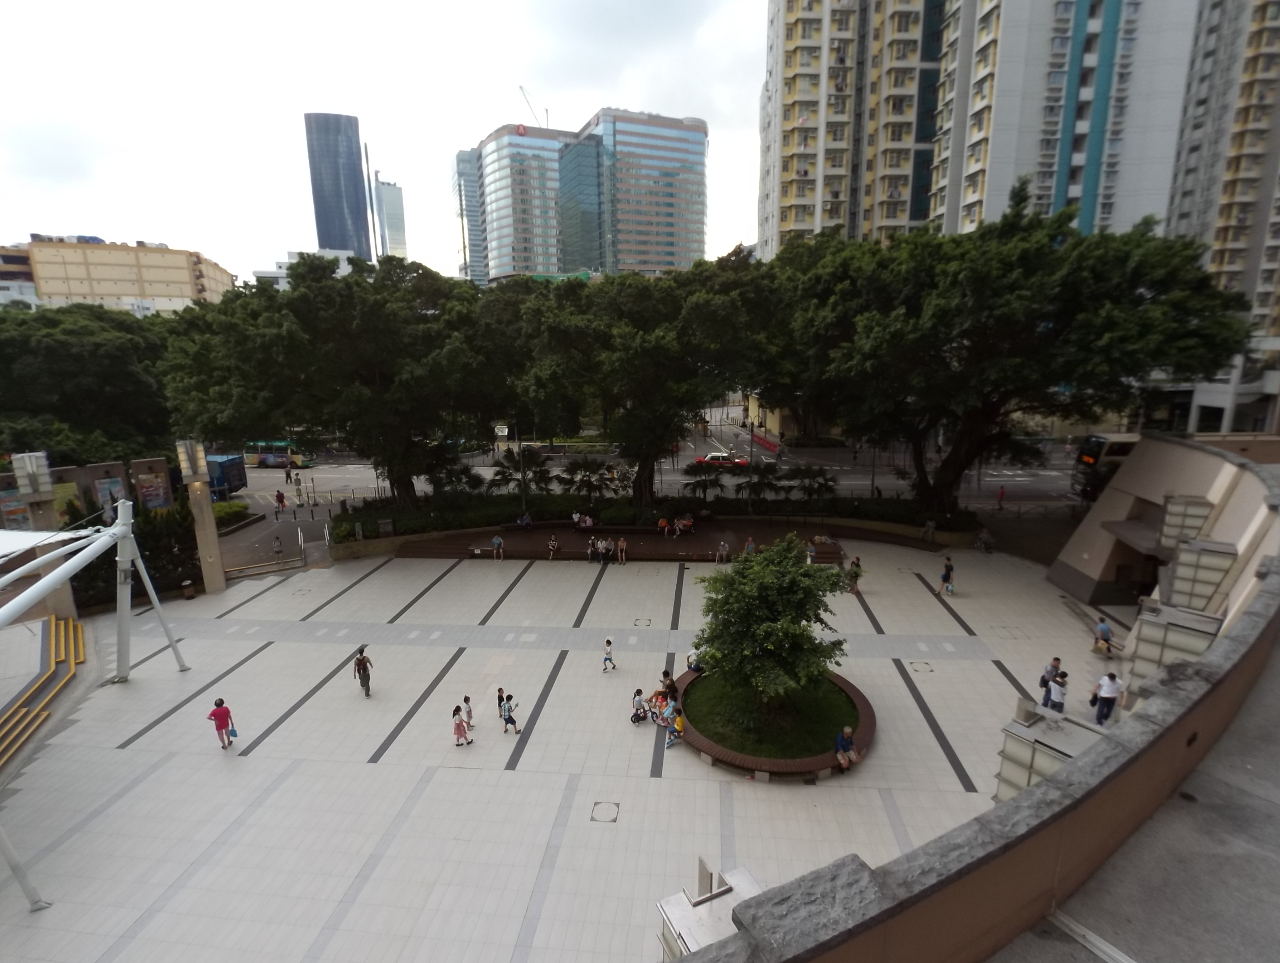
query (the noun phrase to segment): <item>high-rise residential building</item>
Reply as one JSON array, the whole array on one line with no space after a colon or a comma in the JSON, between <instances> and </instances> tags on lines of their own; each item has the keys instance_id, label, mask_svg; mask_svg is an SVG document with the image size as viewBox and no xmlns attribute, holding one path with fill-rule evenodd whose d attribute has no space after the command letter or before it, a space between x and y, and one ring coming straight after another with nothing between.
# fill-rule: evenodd
<instances>
[{"instance_id":1,"label":"high-rise residential building","mask_svg":"<svg viewBox=\"0 0 1280 963\"><path fill-rule=\"evenodd\" d=\"M484 220L480 198L480 149L458 151L455 159L454 192L458 199L459 214L462 236L462 262L459 269L459 276L468 279L478 286L484 286L488 283L487 254Z\"/></svg>"},{"instance_id":2,"label":"high-rise residential building","mask_svg":"<svg viewBox=\"0 0 1280 963\"><path fill-rule=\"evenodd\" d=\"M133 245L106 242L94 236L55 236L32 234L29 243L0 247L0 279L21 286L21 293L33 293L39 304L52 307L82 303L95 304L144 316L156 312L176 312L199 301L217 301L236 284L233 274L197 252L169 248L166 244L139 242Z\"/></svg>"},{"instance_id":3,"label":"high-rise residential building","mask_svg":"<svg viewBox=\"0 0 1280 963\"><path fill-rule=\"evenodd\" d=\"M760 97L761 154L758 205L758 255L765 260L772 258L785 241L833 228L856 234L859 228L864 104L865 37L870 0L769 0L766 47L766 74Z\"/></svg>"},{"instance_id":4,"label":"high-rise residential building","mask_svg":"<svg viewBox=\"0 0 1280 963\"><path fill-rule=\"evenodd\" d=\"M1243 293L1249 300L1253 337L1249 352L1211 382L1194 385L1169 385L1161 421L1170 429L1190 431L1279 431L1280 427L1280 305L1275 294L1280 267L1280 23L1280 3L1275 0L1199 0L1190 71L1186 80L1175 171L1168 201L1167 233L1196 238L1208 245L1206 267L1221 288Z\"/></svg>"},{"instance_id":5,"label":"high-rise residential building","mask_svg":"<svg viewBox=\"0 0 1280 963\"><path fill-rule=\"evenodd\" d=\"M1057 0L1029 3L1018 0L946 0L942 28L932 180L931 222L946 233L969 231L1004 212L1011 187L1021 177L1030 177L1033 207L1042 213L1077 206L1081 230L1125 230L1147 216L1162 217L1166 210L1198 0Z\"/></svg>"},{"instance_id":6,"label":"high-rise residential building","mask_svg":"<svg viewBox=\"0 0 1280 963\"><path fill-rule=\"evenodd\" d=\"M562 207L567 200L571 212L581 215L597 205L600 225L597 235L601 241L604 273L630 272L657 275L674 270L686 270L705 254L707 124L698 118L679 118L607 108L598 112L578 133L574 143L562 149ZM599 154L597 197L592 199L591 155ZM588 266L564 262L561 271L575 271Z\"/></svg>"},{"instance_id":7,"label":"high-rise residential building","mask_svg":"<svg viewBox=\"0 0 1280 963\"><path fill-rule=\"evenodd\" d=\"M704 255L706 205L705 182L706 124L694 118L681 119L605 108L577 132L508 124L486 137L475 150L458 152L455 185L464 224L463 238L466 256L462 274L479 283L520 275L633 272L651 274L686 269Z\"/></svg>"},{"instance_id":8,"label":"high-rise residential building","mask_svg":"<svg viewBox=\"0 0 1280 963\"><path fill-rule=\"evenodd\" d=\"M319 249L352 250L360 258L371 260L369 201L362 159L358 119L354 116L308 112L305 122L314 208Z\"/></svg>"},{"instance_id":9,"label":"high-rise residential building","mask_svg":"<svg viewBox=\"0 0 1280 963\"><path fill-rule=\"evenodd\" d=\"M860 222L855 228L859 237L882 240L926 226L929 215L944 0L896 0L892 3L876 3L872 8L867 35L865 127Z\"/></svg>"},{"instance_id":10,"label":"high-rise residential building","mask_svg":"<svg viewBox=\"0 0 1280 963\"><path fill-rule=\"evenodd\" d=\"M404 206L402 189L394 183L381 180L379 172L375 172L375 191L377 218L380 242L380 252L402 258L407 258Z\"/></svg>"}]
</instances>

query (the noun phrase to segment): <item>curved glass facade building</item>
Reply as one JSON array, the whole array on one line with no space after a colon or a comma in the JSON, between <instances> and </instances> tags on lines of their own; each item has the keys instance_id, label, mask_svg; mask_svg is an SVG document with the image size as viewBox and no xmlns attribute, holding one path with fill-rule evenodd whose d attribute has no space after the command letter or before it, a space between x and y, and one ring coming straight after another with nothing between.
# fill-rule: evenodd
<instances>
[{"instance_id":1,"label":"curved glass facade building","mask_svg":"<svg viewBox=\"0 0 1280 963\"><path fill-rule=\"evenodd\" d=\"M307 113L305 120L313 200L319 249L352 251L361 259L372 260L369 230L369 201L367 197L361 153L358 118L346 115Z\"/></svg>"}]
</instances>

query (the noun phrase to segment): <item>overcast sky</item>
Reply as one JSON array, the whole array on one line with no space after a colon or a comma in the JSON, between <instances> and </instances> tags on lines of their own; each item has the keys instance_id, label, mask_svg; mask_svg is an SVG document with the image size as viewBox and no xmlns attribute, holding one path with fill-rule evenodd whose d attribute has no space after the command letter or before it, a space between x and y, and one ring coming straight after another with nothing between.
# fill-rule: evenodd
<instances>
[{"instance_id":1,"label":"overcast sky","mask_svg":"<svg viewBox=\"0 0 1280 963\"><path fill-rule=\"evenodd\" d=\"M759 93L764 67L766 0L492 0L371 3L258 1L190 5L167 0L74 1L6 4L3 59L7 109L0 127L0 245L26 241L30 233L96 235L113 242L155 241L200 251L245 279L293 251L316 249L303 117L306 111L356 114L375 169L404 188L409 256L454 277L461 259L461 236L451 181L455 153L505 123L533 123L519 86L554 127L576 130L603 106L703 118L709 124L707 256L712 258L756 237Z\"/></svg>"}]
</instances>

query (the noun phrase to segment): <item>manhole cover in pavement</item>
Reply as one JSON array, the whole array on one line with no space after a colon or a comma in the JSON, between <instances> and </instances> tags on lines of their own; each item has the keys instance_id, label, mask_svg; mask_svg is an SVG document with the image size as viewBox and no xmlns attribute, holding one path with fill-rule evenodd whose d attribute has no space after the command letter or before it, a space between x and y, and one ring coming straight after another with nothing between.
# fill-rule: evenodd
<instances>
[{"instance_id":1,"label":"manhole cover in pavement","mask_svg":"<svg viewBox=\"0 0 1280 963\"><path fill-rule=\"evenodd\" d=\"M635 619L633 624L637 627L648 627L652 625L652 620L649 618L642 619Z\"/></svg>"},{"instance_id":2,"label":"manhole cover in pavement","mask_svg":"<svg viewBox=\"0 0 1280 963\"><path fill-rule=\"evenodd\" d=\"M593 804L590 821L597 822L616 823L618 818L620 804L616 802L598 801Z\"/></svg>"},{"instance_id":3,"label":"manhole cover in pavement","mask_svg":"<svg viewBox=\"0 0 1280 963\"><path fill-rule=\"evenodd\" d=\"M931 673L933 670L930 663L921 661L913 661L909 662L912 671L920 673Z\"/></svg>"}]
</instances>

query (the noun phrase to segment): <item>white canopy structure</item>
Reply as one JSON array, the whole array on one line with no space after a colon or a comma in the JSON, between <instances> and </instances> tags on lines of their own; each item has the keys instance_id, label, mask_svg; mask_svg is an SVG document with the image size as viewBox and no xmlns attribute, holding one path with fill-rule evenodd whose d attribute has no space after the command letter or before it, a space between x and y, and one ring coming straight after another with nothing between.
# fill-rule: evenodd
<instances>
[{"instance_id":1,"label":"white canopy structure","mask_svg":"<svg viewBox=\"0 0 1280 963\"><path fill-rule=\"evenodd\" d=\"M164 615L153 585L140 556L132 533L133 503L121 500L116 506L116 520L112 526L61 532L0 531L0 560L40 545L66 543L0 577L0 588L47 567L50 562L65 557L70 557L0 608L0 628L8 625L112 547L116 547L117 577L117 668L109 682L127 682L130 669L130 628L133 569L137 570L181 672L188 670ZM27 897L32 911L47 908L50 904L41 898L28 876L4 831L0 827L0 857L4 858Z\"/></svg>"}]
</instances>

